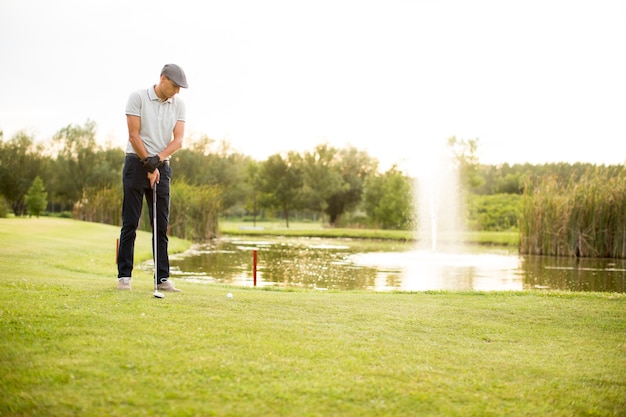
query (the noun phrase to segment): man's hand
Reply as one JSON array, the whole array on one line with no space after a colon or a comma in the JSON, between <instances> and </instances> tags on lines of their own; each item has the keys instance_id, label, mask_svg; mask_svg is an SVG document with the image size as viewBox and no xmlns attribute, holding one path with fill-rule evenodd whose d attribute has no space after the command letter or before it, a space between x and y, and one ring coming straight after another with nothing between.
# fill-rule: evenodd
<instances>
[{"instance_id":1,"label":"man's hand","mask_svg":"<svg viewBox=\"0 0 626 417\"><path fill-rule=\"evenodd\" d=\"M155 183L159 183L160 179L160 171L157 169L152 172L147 174L150 183L150 187L153 188Z\"/></svg>"},{"instance_id":2,"label":"man's hand","mask_svg":"<svg viewBox=\"0 0 626 417\"><path fill-rule=\"evenodd\" d=\"M144 166L144 168L148 173L152 173L159 167L161 163L160 158L158 155L156 155L144 158L142 161Z\"/></svg>"}]
</instances>

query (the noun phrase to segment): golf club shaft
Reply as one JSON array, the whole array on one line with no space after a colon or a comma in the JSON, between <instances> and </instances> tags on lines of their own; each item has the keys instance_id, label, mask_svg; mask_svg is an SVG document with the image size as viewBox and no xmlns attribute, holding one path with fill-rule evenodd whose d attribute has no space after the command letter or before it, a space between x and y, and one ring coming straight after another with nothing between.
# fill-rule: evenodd
<instances>
[{"instance_id":1,"label":"golf club shaft","mask_svg":"<svg viewBox=\"0 0 626 417\"><path fill-rule=\"evenodd\" d=\"M154 291L157 292L158 278L158 261L157 263L158 258L157 251L158 253L157 238L157 202L156 204L157 198L157 184L158 183L154 182L153 187L153 234L154 268Z\"/></svg>"}]
</instances>

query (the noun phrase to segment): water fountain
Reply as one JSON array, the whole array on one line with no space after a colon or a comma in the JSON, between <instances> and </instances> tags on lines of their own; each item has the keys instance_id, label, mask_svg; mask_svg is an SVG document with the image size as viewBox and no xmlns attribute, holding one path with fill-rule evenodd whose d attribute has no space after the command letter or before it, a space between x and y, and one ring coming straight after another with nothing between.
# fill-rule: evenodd
<instances>
[{"instance_id":1,"label":"water fountain","mask_svg":"<svg viewBox=\"0 0 626 417\"><path fill-rule=\"evenodd\" d=\"M458 165L449 148L434 146L430 152L424 152L421 157L415 164L410 175L414 176L414 203L416 214L418 249L430 249L436 253L439 243L443 243L449 247L458 247L461 241L460 234L463 230L463 214Z\"/></svg>"},{"instance_id":2,"label":"water fountain","mask_svg":"<svg viewBox=\"0 0 626 417\"><path fill-rule=\"evenodd\" d=\"M415 179L415 189L416 232L417 242L414 249L406 252L358 254L351 258L356 264L376 267L383 271L379 275L376 285L377 289L388 289L390 282L396 283L400 280L402 289L411 290L487 290L522 289L522 279L514 273L519 269L519 257L507 253L477 252L475 248L465 247L462 242L462 234L464 230L462 195L459 183L458 165L449 147L433 145L429 152L422 152L412 163L409 174Z\"/></svg>"}]
</instances>

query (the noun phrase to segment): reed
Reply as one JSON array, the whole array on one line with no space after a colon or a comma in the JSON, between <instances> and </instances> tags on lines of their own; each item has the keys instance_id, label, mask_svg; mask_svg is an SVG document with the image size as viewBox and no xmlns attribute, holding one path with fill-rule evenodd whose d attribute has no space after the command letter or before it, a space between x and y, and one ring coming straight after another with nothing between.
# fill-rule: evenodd
<instances>
[{"instance_id":1,"label":"reed","mask_svg":"<svg viewBox=\"0 0 626 417\"><path fill-rule=\"evenodd\" d=\"M593 257L612 258L626 258L626 166L591 166L581 175L573 175L566 179L553 176L538 178L532 178L527 181L522 203L522 213L520 221L520 252L526 254L557 256Z\"/></svg>"},{"instance_id":2,"label":"reed","mask_svg":"<svg viewBox=\"0 0 626 417\"><path fill-rule=\"evenodd\" d=\"M87 188L83 190L82 198L73 206L72 216L74 219L92 222L116 225L121 225L121 212L122 190L120 186L111 188Z\"/></svg>"},{"instance_id":3,"label":"reed","mask_svg":"<svg viewBox=\"0 0 626 417\"><path fill-rule=\"evenodd\" d=\"M204 185L200 186L187 184L186 180L182 179L172 183L171 190L169 234L183 239L204 241L217 235L218 223L218 217L221 201L221 193L219 189L213 186ZM92 188L84 190L81 200L74 205L72 217L77 220L121 226L121 207L123 196L121 187L117 186L110 188ZM139 230L151 231L152 227L147 202L144 198L142 214L139 225Z\"/></svg>"},{"instance_id":4,"label":"reed","mask_svg":"<svg viewBox=\"0 0 626 417\"><path fill-rule=\"evenodd\" d=\"M221 193L217 187L207 185L193 186L184 181L178 181L172 184L170 205L171 203L170 218L170 234L183 239L195 241L205 241L217 235L218 223L218 214L220 210L221 198L220 200Z\"/></svg>"}]
</instances>

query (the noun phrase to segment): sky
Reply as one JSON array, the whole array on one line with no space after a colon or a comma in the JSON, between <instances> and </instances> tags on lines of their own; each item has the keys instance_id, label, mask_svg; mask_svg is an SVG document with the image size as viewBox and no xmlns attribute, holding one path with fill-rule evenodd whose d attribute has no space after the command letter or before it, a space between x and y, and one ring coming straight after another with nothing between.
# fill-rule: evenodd
<instances>
[{"instance_id":1,"label":"sky","mask_svg":"<svg viewBox=\"0 0 626 417\"><path fill-rule=\"evenodd\" d=\"M157 84L162 66L170 61L184 67L190 87L179 94L187 106L186 135L190 140L205 135L217 141L226 140L234 150L262 161L274 153L311 151L322 142L341 148L353 146L380 160L382 170L396 164L402 167L423 163L430 150L453 136L460 140L479 139L478 158L484 163L590 162L600 164L625 164L626 158L626 0L331 0L300 1L296 0L177 0L0 0L0 75L3 97L0 101L0 127L6 140L23 129L40 141L49 141L56 132L70 124L83 125L88 119L95 121L99 143L126 148L127 136L124 108L130 92Z\"/></svg>"}]
</instances>

